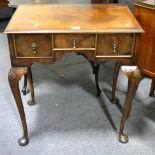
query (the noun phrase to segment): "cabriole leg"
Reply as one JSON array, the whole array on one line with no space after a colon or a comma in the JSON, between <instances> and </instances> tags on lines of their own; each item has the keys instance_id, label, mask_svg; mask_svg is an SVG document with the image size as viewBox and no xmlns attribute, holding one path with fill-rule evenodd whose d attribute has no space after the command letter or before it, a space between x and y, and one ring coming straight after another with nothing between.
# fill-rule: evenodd
<instances>
[{"instance_id":1,"label":"cabriole leg","mask_svg":"<svg viewBox=\"0 0 155 155\"><path fill-rule=\"evenodd\" d=\"M128 79L128 89L124 105L124 108L121 121L119 133L119 141L122 143L127 143L128 141L128 136L125 134L123 132L126 120L127 120L130 114L131 110L131 106L133 98L134 97L138 87L139 81L140 83L141 77L142 77L139 69L137 69L134 71L129 70L131 69L127 70L125 69L123 72L127 75Z\"/></svg>"},{"instance_id":2,"label":"cabriole leg","mask_svg":"<svg viewBox=\"0 0 155 155\"><path fill-rule=\"evenodd\" d=\"M111 102L114 104L118 104L119 102L119 100L116 96L116 86L119 72L121 65L120 63L116 63L115 65L113 77L112 88L112 97Z\"/></svg>"},{"instance_id":3,"label":"cabriole leg","mask_svg":"<svg viewBox=\"0 0 155 155\"><path fill-rule=\"evenodd\" d=\"M31 95L31 100L30 100L26 103L31 106L34 105L35 105L35 100L34 93L33 80L32 74L31 67L28 67L28 73L27 74L29 83L29 87Z\"/></svg>"},{"instance_id":4,"label":"cabriole leg","mask_svg":"<svg viewBox=\"0 0 155 155\"><path fill-rule=\"evenodd\" d=\"M23 95L26 95L27 93L27 75L24 75L24 84L22 90Z\"/></svg>"},{"instance_id":5,"label":"cabriole leg","mask_svg":"<svg viewBox=\"0 0 155 155\"><path fill-rule=\"evenodd\" d=\"M152 79L152 81L150 91L149 96L152 97L154 96L155 86L155 79Z\"/></svg>"},{"instance_id":6,"label":"cabriole leg","mask_svg":"<svg viewBox=\"0 0 155 155\"><path fill-rule=\"evenodd\" d=\"M100 64L97 64L96 63L95 68L93 72L95 76L95 80L97 92L97 96L100 96L101 90L99 86L98 79L98 75Z\"/></svg>"},{"instance_id":7,"label":"cabriole leg","mask_svg":"<svg viewBox=\"0 0 155 155\"><path fill-rule=\"evenodd\" d=\"M25 67L12 67L9 72L8 75L8 79L10 86L11 89L16 102L17 107L19 112L22 124L23 130L23 135L18 141L19 145L23 146L27 145L29 141L28 136L27 126L26 121L24 109L20 93L19 86L19 80L20 80L22 76L27 74L27 68Z\"/></svg>"},{"instance_id":8,"label":"cabriole leg","mask_svg":"<svg viewBox=\"0 0 155 155\"><path fill-rule=\"evenodd\" d=\"M78 52L75 53L78 55L80 55L87 59L90 64L91 65L93 70L93 74L95 75L95 81L97 93L97 96L100 96L101 90L99 86L98 79L98 75L100 64L96 64L92 61L88 59L88 58L85 54Z\"/></svg>"}]
</instances>

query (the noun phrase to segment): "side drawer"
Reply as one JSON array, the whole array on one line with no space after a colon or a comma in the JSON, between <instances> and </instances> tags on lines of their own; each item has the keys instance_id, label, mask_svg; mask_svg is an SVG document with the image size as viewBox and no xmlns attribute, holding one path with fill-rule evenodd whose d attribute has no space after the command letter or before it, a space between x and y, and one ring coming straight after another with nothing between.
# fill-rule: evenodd
<instances>
[{"instance_id":1,"label":"side drawer","mask_svg":"<svg viewBox=\"0 0 155 155\"><path fill-rule=\"evenodd\" d=\"M55 34L54 37L54 49L58 48L61 49L66 49L68 48L70 49L87 48L85 49L90 48L95 48L95 35L93 34Z\"/></svg>"},{"instance_id":2,"label":"side drawer","mask_svg":"<svg viewBox=\"0 0 155 155\"><path fill-rule=\"evenodd\" d=\"M20 58L46 58L53 57L52 44L52 35L48 34L16 34L18 35L14 35L14 41L15 51L16 57Z\"/></svg>"},{"instance_id":3,"label":"side drawer","mask_svg":"<svg viewBox=\"0 0 155 155\"><path fill-rule=\"evenodd\" d=\"M122 56L120 55L124 56L128 56L126 55L130 56L132 55L132 51L134 43L134 34L100 34L99 36L98 34L98 39L96 55L99 56Z\"/></svg>"}]
</instances>

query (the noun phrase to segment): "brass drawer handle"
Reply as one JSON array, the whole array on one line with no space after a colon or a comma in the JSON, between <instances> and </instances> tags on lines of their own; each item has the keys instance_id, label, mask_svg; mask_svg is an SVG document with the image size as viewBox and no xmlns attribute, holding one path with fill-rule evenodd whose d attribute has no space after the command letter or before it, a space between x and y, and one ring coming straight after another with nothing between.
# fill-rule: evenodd
<instances>
[{"instance_id":1,"label":"brass drawer handle","mask_svg":"<svg viewBox=\"0 0 155 155\"><path fill-rule=\"evenodd\" d=\"M34 41L32 44L32 48L33 54L36 54L37 53L37 49L38 47L36 43Z\"/></svg>"},{"instance_id":2,"label":"brass drawer handle","mask_svg":"<svg viewBox=\"0 0 155 155\"><path fill-rule=\"evenodd\" d=\"M76 48L76 45L78 41L77 37L72 37L71 40L72 45L73 43L73 48Z\"/></svg>"},{"instance_id":3,"label":"brass drawer handle","mask_svg":"<svg viewBox=\"0 0 155 155\"><path fill-rule=\"evenodd\" d=\"M117 45L116 43L113 43L112 47L113 49L113 54L114 54L118 51L116 50L118 46Z\"/></svg>"}]
</instances>

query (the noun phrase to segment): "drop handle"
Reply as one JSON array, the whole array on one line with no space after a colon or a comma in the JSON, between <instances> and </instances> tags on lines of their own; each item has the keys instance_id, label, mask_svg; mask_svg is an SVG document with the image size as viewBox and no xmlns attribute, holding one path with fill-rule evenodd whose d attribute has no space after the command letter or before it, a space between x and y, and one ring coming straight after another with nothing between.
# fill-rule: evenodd
<instances>
[{"instance_id":1,"label":"drop handle","mask_svg":"<svg viewBox=\"0 0 155 155\"><path fill-rule=\"evenodd\" d=\"M78 39L76 37L72 37L71 40L72 45L73 43L73 47L75 50L76 46L76 43L77 45Z\"/></svg>"},{"instance_id":2,"label":"drop handle","mask_svg":"<svg viewBox=\"0 0 155 155\"><path fill-rule=\"evenodd\" d=\"M117 47L118 47L116 43L113 43L112 47L113 49L113 53L114 55L117 51Z\"/></svg>"},{"instance_id":3,"label":"drop handle","mask_svg":"<svg viewBox=\"0 0 155 155\"><path fill-rule=\"evenodd\" d=\"M33 54L36 54L37 53L37 49L38 47L36 43L34 41L32 44L32 48Z\"/></svg>"}]
</instances>

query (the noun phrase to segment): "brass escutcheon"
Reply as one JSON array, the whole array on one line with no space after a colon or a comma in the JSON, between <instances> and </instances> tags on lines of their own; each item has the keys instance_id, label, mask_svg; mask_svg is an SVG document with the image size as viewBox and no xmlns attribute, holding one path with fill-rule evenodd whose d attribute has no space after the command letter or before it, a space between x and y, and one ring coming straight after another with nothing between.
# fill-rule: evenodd
<instances>
[{"instance_id":1,"label":"brass escutcheon","mask_svg":"<svg viewBox=\"0 0 155 155\"><path fill-rule=\"evenodd\" d=\"M78 41L77 37L72 37L71 40L72 45L73 43L73 48L76 48L76 45Z\"/></svg>"},{"instance_id":2,"label":"brass escutcheon","mask_svg":"<svg viewBox=\"0 0 155 155\"><path fill-rule=\"evenodd\" d=\"M114 42L112 46L113 50L113 54L115 54L117 51L116 52L117 46L116 42L115 44Z\"/></svg>"},{"instance_id":3,"label":"brass escutcheon","mask_svg":"<svg viewBox=\"0 0 155 155\"><path fill-rule=\"evenodd\" d=\"M37 53L37 49L38 47L36 43L34 41L32 44L32 48L33 54L36 54Z\"/></svg>"}]
</instances>

